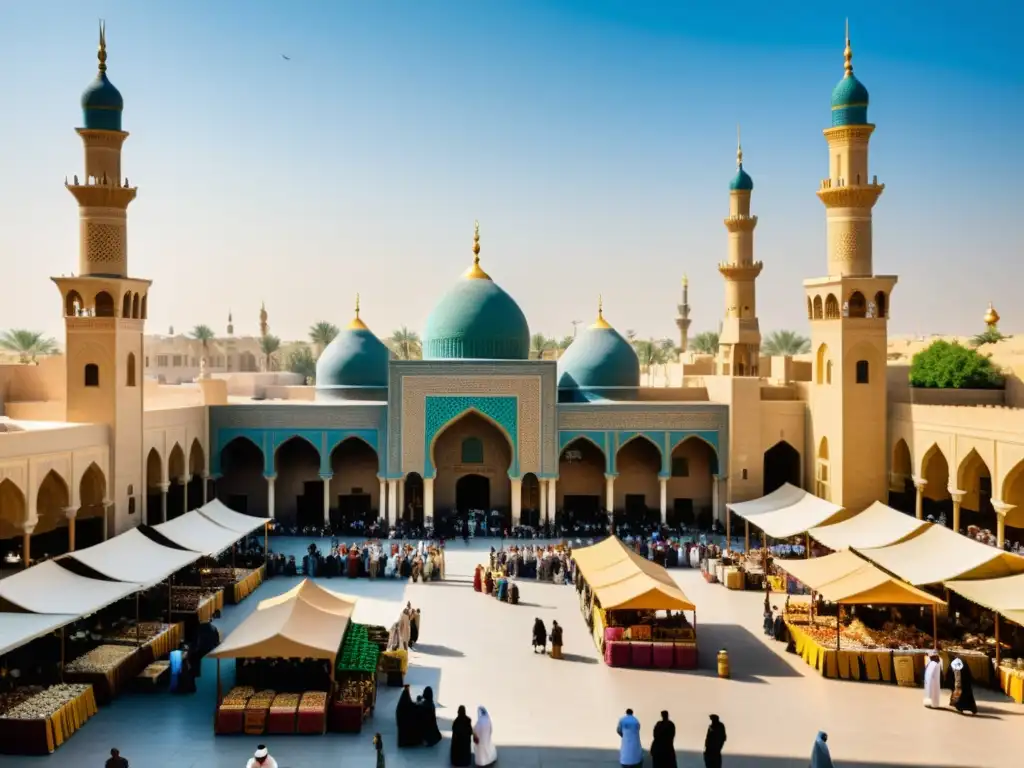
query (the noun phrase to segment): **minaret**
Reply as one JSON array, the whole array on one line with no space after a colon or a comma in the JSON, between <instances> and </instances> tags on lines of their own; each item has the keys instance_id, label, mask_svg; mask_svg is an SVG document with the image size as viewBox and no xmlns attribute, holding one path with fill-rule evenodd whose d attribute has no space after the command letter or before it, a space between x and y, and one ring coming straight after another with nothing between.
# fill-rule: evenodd
<instances>
[{"instance_id":1,"label":"minaret","mask_svg":"<svg viewBox=\"0 0 1024 768\"><path fill-rule=\"evenodd\" d=\"M143 456L143 335L151 281L128 277L127 240L127 208L138 191L121 176L121 147L129 134L121 129L123 98L107 77L105 29L102 21L99 28L98 74L82 95L83 127L76 129L84 144L85 164L84 179L64 184L79 204L80 246L78 276L53 278L62 295L66 329L67 371L66 419L71 422L104 424L110 427L110 464L107 471L106 500L113 504L107 514L107 535L113 535L141 522L144 516L136 513L146 496ZM72 507L77 507L78 488L71 488Z\"/></svg>"},{"instance_id":2,"label":"minaret","mask_svg":"<svg viewBox=\"0 0 1024 768\"><path fill-rule=\"evenodd\" d=\"M225 351L225 364L226 370L230 372L235 370L235 362L237 355L237 347L236 340L234 336L233 313L229 308L228 320L226 329L227 335L224 345Z\"/></svg>"},{"instance_id":3,"label":"minaret","mask_svg":"<svg viewBox=\"0 0 1024 768\"><path fill-rule=\"evenodd\" d=\"M688 279L685 274L682 279L682 303L677 306L678 315L676 319L676 324L680 334L680 339L679 350L680 354L686 353L688 344L688 331L691 323L690 314L690 306L688 302Z\"/></svg>"},{"instance_id":4,"label":"minaret","mask_svg":"<svg viewBox=\"0 0 1024 768\"><path fill-rule=\"evenodd\" d=\"M868 122L868 91L853 74L852 53L847 25L844 76L832 93L831 126L823 131L829 147L829 178L822 180L817 194L827 210L827 277L804 281L814 358L811 391L811 439L806 455L807 485L818 495L855 512L887 497L887 323L891 294L898 277L874 274L872 259L872 209L885 187L869 174L868 145L875 126Z\"/></svg>"},{"instance_id":5,"label":"minaret","mask_svg":"<svg viewBox=\"0 0 1024 768\"><path fill-rule=\"evenodd\" d=\"M724 223L728 233L728 259L717 266L725 281L725 317L721 327L717 365L718 374L732 376L758 376L761 338L756 310L756 295L755 282L763 267L762 263L753 259L753 237L758 217L750 215L750 204L754 181L743 168L743 156L738 127L737 132L737 172L729 184L730 212Z\"/></svg>"},{"instance_id":6,"label":"minaret","mask_svg":"<svg viewBox=\"0 0 1024 768\"><path fill-rule=\"evenodd\" d=\"M259 320L260 338L265 337L269 334L268 315L264 302L261 302L261 309L259 315Z\"/></svg>"}]
</instances>

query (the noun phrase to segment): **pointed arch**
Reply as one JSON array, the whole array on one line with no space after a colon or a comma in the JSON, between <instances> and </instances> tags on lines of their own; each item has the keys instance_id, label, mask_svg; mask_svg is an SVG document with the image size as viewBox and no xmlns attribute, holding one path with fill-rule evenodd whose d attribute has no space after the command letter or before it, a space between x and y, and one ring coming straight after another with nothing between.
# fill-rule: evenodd
<instances>
[{"instance_id":1,"label":"pointed arch","mask_svg":"<svg viewBox=\"0 0 1024 768\"><path fill-rule=\"evenodd\" d=\"M350 523L355 520L370 521L382 513L385 502L380 493L380 456L368 440L359 435L348 435L335 444L326 460L331 473L330 484L330 503L332 520L339 523ZM422 517L423 489L422 480L417 488L406 478L401 519L406 517L411 503L419 521Z\"/></svg>"},{"instance_id":2,"label":"pointed arch","mask_svg":"<svg viewBox=\"0 0 1024 768\"><path fill-rule=\"evenodd\" d=\"M824 319L836 319L840 318L840 308L838 300L834 294L829 293L826 298L824 304Z\"/></svg>"},{"instance_id":3,"label":"pointed arch","mask_svg":"<svg viewBox=\"0 0 1024 768\"><path fill-rule=\"evenodd\" d=\"M937 443L933 443L927 450L922 458L920 469L920 477L926 481L923 491L923 496L933 501L941 501L949 498L950 466L944 453Z\"/></svg>"},{"instance_id":4,"label":"pointed arch","mask_svg":"<svg viewBox=\"0 0 1024 768\"><path fill-rule=\"evenodd\" d=\"M435 447L440 436L456 424L471 416L475 416L487 422L496 429L505 439L508 445L514 463L515 455L515 442L504 426L495 419L474 407L469 407L451 419L438 429L430 442L428 454L432 466L436 467L435 457Z\"/></svg>"},{"instance_id":5,"label":"pointed arch","mask_svg":"<svg viewBox=\"0 0 1024 768\"><path fill-rule=\"evenodd\" d=\"M148 294L143 294L141 300L141 319L147 319L147 314Z\"/></svg>"},{"instance_id":6,"label":"pointed arch","mask_svg":"<svg viewBox=\"0 0 1024 768\"><path fill-rule=\"evenodd\" d=\"M184 451L179 443L175 442L169 454L168 459L167 477L171 480L176 481L185 476L187 471L187 466Z\"/></svg>"},{"instance_id":7,"label":"pointed arch","mask_svg":"<svg viewBox=\"0 0 1024 768\"><path fill-rule=\"evenodd\" d=\"M578 442L583 441L587 443L599 452L603 460L607 463L607 458L605 450L603 446L590 436L585 434L580 434L572 437L559 452L559 461L563 460L564 454L572 448Z\"/></svg>"},{"instance_id":8,"label":"pointed arch","mask_svg":"<svg viewBox=\"0 0 1024 768\"><path fill-rule=\"evenodd\" d=\"M763 494L767 495L788 483L797 487L801 487L801 467L802 461L799 451L785 440L781 440L764 452L763 459Z\"/></svg>"},{"instance_id":9,"label":"pointed arch","mask_svg":"<svg viewBox=\"0 0 1024 768\"><path fill-rule=\"evenodd\" d=\"M815 360L815 378L817 384L829 383L831 378L828 369L829 362L828 355L828 349L827 344L821 343L818 348Z\"/></svg>"},{"instance_id":10,"label":"pointed arch","mask_svg":"<svg viewBox=\"0 0 1024 768\"><path fill-rule=\"evenodd\" d=\"M293 522L301 527L323 524L323 490L321 474L322 463L320 450L304 435L294 434L277 447L274 454L275 494L275 517Z\"/></svg>"},{"instance_id":11,"label":"pointed arch","mask_svg":"<svg viewBox=\"0 0 1024 768\"><path fill-rule=\"evenodd\" d=\"M899 478L910 478L913 474L913 465L910 450L906 440L899 438L895 444L893 449L891 471L892 475Z\"/></svg>"},{"instance_id":12,"label":"pointed arch","mask_svg":"<svg viewBox=\"0 0 1024 768\"><path fill-rule=\"evenodd\" d=\"M124 294L122 305L121 318L131 318L131 305L132 295L130 291L129 291Z\"/></svg>"},{"instance_id":13,"label":"pointed arch","mask_svg":"<svg viewBox=\"0 0 1024 768\"><path fill-rule=\"evenodd\" d=\"M304 435L298 434L293 434L279 444L274 450L274 465L276 470L278 457L282 448L295 441L301 441L310 447L319 457L320 453L319 446L313 443L309 438Z\"/></svg>"},{"instance_id":14,"label":"pointed arch","mask_svg":"<svg viewBox=\"0 0 1024 768\"><path fill-rule=\"evenodd\" d=\"M134 293L132 297L132 304L131 317L135 319L140 319L140 298L138 293Z\"/></svg>"},{"instance_id":15,"label":"pointed arch","mask_svg":"<svg viewBox=\"0 0 1024 768\"><path fill-rule=\"evenodd\" d=\"M65 298L65 315L68 317L74 317L84 307L84 303L80 294L74 290L68 292Z\"/></svg>"},{"instance_id":16,"label":"pointed arch","mask_svg":"<svg viewBox=\"0 0 1024 768\"><path fill-rule=\"evenodd\" d=\"M813 319L818 320L823 319L823 304L821 296L815 296L813 304Z\"/></svg>"},{"instance_id":17,"label":"pointed arch","mask_svg":"<svg viewBox=\"0 0 1024 768\"><path fill-rule=\"evenodd\" d=\"M194 437L190 447L188 461L188 473L191 475L199 475L206 472L206 462L205 451L198 437Z\"/></svg>"},{"instance_id":18,"label":"pointed arch","mask_svg":"<svg viewBox=\"0 0 1024 768\"><path fill-rule=\"evenodd\" d=\"M65 510L70 507L71 501L70 491L66 479L55 470L49 470L39 485L36 496L36 515L38 519L34 533L41 534L67 525Z\"/></svg>"},{"instance_id":19,"label":"pointed arch","mask_svg":"<svg viewBox=\"0 0 1024 768\"><path fill-rule=\"evenodd\" d=\"M717 462L718 456L718 449L713 443L703 436L695 434L687 434L672 445L670 455L676 451L679 447L692 440L695 440L707 446L715 457Z\"/></svg>"},{"instance_id":20,"label":"pointed arch","mask_svg":"<svg viewBox=\"0 0 1024 768\"><path fill-rule=\"evenodd\" d=\"M624 449L635 441L641 439L647 442L655 448L660 460L662 457L663 447L660 445L648 435L642 432L637 432L629 437L619 445L616 454L616 460Z\"/></svg>"},{"instance_id":21,"label":"pointed arch","mask_svg":"<svg viewBox=\"0 0 1024 768\"><path fill-rule=\"evenodd\" d=\"M809 320L814 319L813 306L811 297L807 297L807 312Z\"/></svg>"},{"instance_id":22,"label":"pointed arch","mask_svg":"<svg viewBox=\"0 0 1024 768\"><path fill-rule=\"evenodd\" d=\"M999 497L1004 503L1013 505L1013 509L1006 514L1006 525L1017 528L1024 527L1024 460L1021 460L1012 468L1003 481Z\"/></svg>"},{"instance_id":23,"label":"pointed arch","mask_svg":"<svg viewBox=\"0 0 1024 768\"><path fill-rule=\"evenodd\" d=\"M867 314L867 302L862 292L855 290L850 295L848 301L848 316L851 318L865 318Z\"/></svg>"},{"instance_id":24,"label":"pointed arch","mask_svg":"<svg viewBox=\"0 0 1024 768\"><path fill-rule=\"evenodd\" d=\"M163 461L156 447L150 449L147 455L146 474L148 488L155 488L166 481Z\"/></svg>"},{"instance_id":25,"label":"pointed arch","mask_svg":"<svg viewBox=\"0 0 1024 768\"><path fill-rule=\"evenodd\" d=\"M9 478L5 478L0 483L0 539L13 538L23 533L23 526L27 519L28 513L25 494L17 484Z\"/></svg>"},{"instance_id":26,"label":"pointed arch","mask_svg":"<svg viewBox=\"0 0 1024 768\"><path fill-rule=\"evenodd\" d=\"M831 501L831 485L832 479L830 461L829 443L826 436L822 436L818 446L815 464L815 495L827 501Z\"/></svg>"},{"instance_id":27,"label":"pointed arch","mask_svg":"<svg viewBox=\"0 0 1024 768\"><path fill-rule=\"evenodd\" d=\"M983 478L991 478L991 473L985 461L973 447L964 457L958 466L956 476L957 488L972 493L976 492L979 481Z\"/></svg>"},{"instance_id":28,"label":"pointed arch","mask_svg":"<svg viewBox=\"0 0 1024 768\"><path fill-rule=\"evenodd\" d=\"M92 462L83 474L79 484L79 493L80 509L78 513L78 519L101 517L105 514L105 507L104 502L107 492L107 483L105 475L96 463Z\"/></svg>"},{"instance_id":29,"label":"pointed arch","mask_svg":"<svg viewBox=\"0 0 1024 768\"><path fill-rule=\"evenodd\" d=\"M94 297L94 312L96 317L115 317L115 306L113 297L107 291L101 291Z\"/></svg>"},{"instance_id":30,"label":"pointed arch","mask_svg":"<svg viewBox=\"0 0 1024 768\"><path fill-rule=\"evenodd\" d=\"M255 516L264 517L268 516L268 499L266 478L267 458L259 445L246 435L238 435L224 444L218 451L220 476L216 484L217 498L227 504L231 509Z\"/></svg>"}]
</instances>

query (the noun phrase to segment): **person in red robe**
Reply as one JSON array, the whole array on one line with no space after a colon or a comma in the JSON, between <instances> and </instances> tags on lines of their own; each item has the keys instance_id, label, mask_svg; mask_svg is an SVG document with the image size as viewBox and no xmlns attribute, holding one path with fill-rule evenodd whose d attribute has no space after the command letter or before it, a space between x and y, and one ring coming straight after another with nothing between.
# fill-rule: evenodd
<instances>
[{"instance_id":1,"label":"person in red robe","mask_svg":"<svg viewBox=\"0 0 1024 768\"><path fill-rule=\"evenodd\" d=\"M482 584L483 580L482 575L483 568L482 565L477 565L474 572L473 583L473 587L476 592L482 592Z\"/></svg>"}]
</instances>

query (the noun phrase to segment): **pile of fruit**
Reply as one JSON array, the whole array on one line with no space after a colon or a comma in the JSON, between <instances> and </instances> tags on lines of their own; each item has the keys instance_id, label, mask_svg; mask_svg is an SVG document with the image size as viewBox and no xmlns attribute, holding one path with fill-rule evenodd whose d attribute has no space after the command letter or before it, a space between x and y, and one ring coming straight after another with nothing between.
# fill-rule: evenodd
<instances>
[{"instance_id":1,"label":"pile of fruit","mask_svg":"<svg viewBox=\"0 0 1024 768\"><path fill-rule=\"evenodd\" d=\"M34 720L49 719L69 702L83 695L92 686L79 684L59 684L46 689L27 699L5 712L1 717L9 719Z\"/></svg>"},{"instance_id":2,"label":"pile of fruit","mask_svg":"<svg viewBox=\"0 0 1024 768\"><path fill-rule=\"evenodd\" d=\"M216 589L201 587L175 587L172 591L171 601L172 611L181 612L193 612L197 610L200 603L216 594Z\"/></svg>"},{"instance_id":3,"label":"pile of fruit","mask_svg":"<svg viewBox=\"0 0 1024 768\"><path fill-rule=\"evenodd\" d=\"M360 672L373 675L376 671L380 653L379 647L370 641L366 625L350 624L346 632L338 659L337 668L338 672Z\"/></svg>"},{"instance_id":4,"label":"pile of fruit","mask_svg":"<svg viewBox=\"0 0 1024 768\"><path fill-rule=\"evenodd\" d=\"M23 686L4 693L0 693L0 716L16 707L44 690L43 686Z\"/></svg>"},{"instance_id":5,"label":"pile of fruit","mask_svg":"<svg viewBox=\"0 0 1024 768\"><path fill-rule=\"evenodd\" d=\"M232 688L225 697L221 704L221 708L226 709L230 709L241 710L245 709L249 700L255 693L254 688L246 686Z\"/></svg>"},{"instance_id":6,"label":"pile of fruit","mask_svg":"<svg viewBox=\"0 0 1024 768\"><path fill-rule=\"evenodd\" d=\"M123 644L135 644L138 640L145 644L162 633L170 629L171 625L159 622L140 622L136 624L129 624L116 629L109 630L102 639L104 643Z\"/></svg>"},{"instance_id":7,"label":"pile of fruit","mask_svg":"<svg viewBox=\"0 0 1024 768\"><path fill-rule=\"evenodd\" d=\"M136 652L135 647L124 645L101 645L68 663L65 668L65 672L74 673L106 674L117 667Z\"/></svg>"},{"instance_id":8,"label":"pile of fruit","mask_svg":"<svg viewBox=\"0 0 1024 768\"><path fill-rule=\"evenodd\" d=\"M357 703L367 706L372 705L374 694L374 682L371 680L362 680L348 679L342 682L338 698L338 700L347 703Z\"/></svg>"},{"instance_id":9,"label":"pile of fruit","mask_svg":"<svg viewBox=\"0 0 1024 768\"><path fill-rule=\"evenodd\" d=\"M232 585L246 578L251 572L251 570L239 568L215 568L202 571L202 582L204 587L212 587L217 588Z\"/></svg>"},{"instance_id":10,"label":"pile of fruit","mask_svg":"<svg viewBox=\"0 0 1024 768\"><path fill-rule=\"evenodd\" d=\"M327 694L324 692L313 691L303 693L299 705L299 712L322 712L326 709L327 701Z\"/></svg>"},{"instance_id":11,"label":"pile of fruit","mask_svg":"<svg viewBox=\"0 0 1024 768\"><path fill-rule=\"evenodd\" d=\"M246 705L246 710L265 710L269 709L271 704L276 696L276 692L272 690L267 689L255 693L248 701Z\"/></svg>"},{"instance_id":12,"label":"pile of fruit","mask_svg":"<svg viewBox=\"0 0 1024 768\"><path fill-rule=\"evenodd\" d=\"M300 695L293 693L279 693L274 698L270 706L271 712L293 712L297 710L300 702Z\"/></svg>"}]
</instances>

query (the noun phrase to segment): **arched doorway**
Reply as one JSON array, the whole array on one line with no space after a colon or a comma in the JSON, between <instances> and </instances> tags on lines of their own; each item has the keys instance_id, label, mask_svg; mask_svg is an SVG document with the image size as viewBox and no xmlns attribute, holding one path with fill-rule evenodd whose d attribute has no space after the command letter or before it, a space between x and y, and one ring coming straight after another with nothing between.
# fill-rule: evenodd
<instances>
[{"instance_id":1,"label":"arched doorway","mask_svg":"<svg viewBox=\"0 0 1024 768\"><path fill-rule=\"evenodd\" d=\"M188 507L190 511L202 506L204 497L204 475L206 471L205 453L198 439L193 439L189 454L188 470L190 478L187 491Z\"/></svg>"},{"instance_id":2,"label":"arched doorway","mask_svg":"<svg viewBox=\"0 0 1024 768\"><path fill-rule=\"evenodd\" d=\"M525 526L531 526L535 528L540 528L540 496L541 492L539 480L534 473L528 473L522 477L521 490L521 524Z\"/></svg>"},{"instance_id":3,"label":"arched doorway","mask_svg":"<svg viewBox=\"0 0 1024 768\"><path fill-rule=\"evenodd\" d=\"M4 557L9 553L16 553L21 554L23 541L23 524L27 515L25 496L19 487L10 479L5 479L0 482L0 568L4 567Z\"/></svg>"},{"instance_id":4,"label":"arched doorway","mask_svg":"<svg viewBox=\"0 0 1024 768\"><path fill-rule=\"evenodd\" d=\"M638 436L621 445L616 456L616 477L614 483L614 502L613 519L616 525L631 524L645 525L660 522L660 486L659 475L662 463L661 450L646 437Z\"/></svg>"},{"instance_id":5,"label":"arched doorway","mask_svg":"<svg viewBox=\"0 0 1024 768\"><path fill-rule=\"evenodd\" d=\"M559 462L559 476L556 486L558 511L548 510L556 522L571 527L580 524L595 525L606 531L608 523L604 509L606 454L591 440L582 437L569 442L561 452Z\"/></svg>"},{"instance_id":6,"label":"arched doorway","mask_svg":"<svg viewBox=\"0 0 1024 768\"><path fill-rule=\"evenodd\" d=\"M413 472L407 474L404 483L404 506L400 519L410 522L418 526L424 525L424 511L423 502L424 498L423 479L419 473Z\"/></svg>"},{"instance_id":7,"label":"arched doorway","mask_svg":"<svg viewBox=\"0 0 1024 768\"><path fill-rule=\"evenodd\" d=\"M306 439L296 436L279 445L275 455L275 519L303 528L310 527L323 528L323 480L319 477L320 465L320 455L316 448Z\"/></svg>"},{"instance_id":8,"label":"arched doorway","mask_svg":"<svg viewBox=\"0 0 1024 768\"><path fill-rule=\"evenodd\" d=\"M799 452L790 444L784 440L777 443L766 451L763 458L763 495L769 494L788 483L797 487L801 487L801 458Z\"/></svg>"},{"instance_id":9,"label":"arched doorway","mask_svg":"<svg viewBox=\"0 0 1024 768\"><path fill-rule=\"evenodd\" d=\"M718 472L718 458L713 446L699 437L692 436L685 439L673 448L670 458L670 476L667 482L668 508L666 518L667 524L671 527L710 529L714 515L713 504L713 478Z\"/></svg>"},{"instance_id":10,"label":"arched doorway","mask_svg":"<svg viewBox=\"0 0 1024 768\"><path fill-rule=\"evenodd\" d=\"M1024 541L1024 461L1021 461L1010 470L1003 483L1001 497L1004 503L1014 506L1006 515L1005 522L1005 539L1012 544Z\"/></svg>"},{"instance_id":11,"label":"arched doorway","mask_svg":"<svg viewBox=\"0 0 1024 768\"><path fill-rule=\"evenodd\" d=\"M827 501L831 501L831 477L830 468L829 447L827 437L823 436L819 443L815 465L815 495Z\"/></svg>"},{"instance_id":12,"label":"arched doorway","mask_svg":"<svg viewBox=\"0 0 1024 768\"><path fill-rule=\"evenodd\" d=\"M187 478L186 473L186 465L184 452L180 445L175 443L169 455L168 478L169 486L167 500L167 520L171 520L184 514L185 495Z\"/></svg>"},{"instance_id":13,"label":"arched doorway","mask_svg":"<svg viewBox=\"0 0 1024 768\"><path fill-rule=\"evenodd\" d=\"M464 515L482 510L490 510L490 481L488 477L476 474L468 474L460 477L456 482L456 506L460 515Z\"/></svg>"},{"instance_id":14,"label":"arched doorway","mask_svg":"<svg viewBox=\"0 0 1024 768\"><path fill-rule=\"evenodd\" d=\"M913 464L909 448L905 440L899 438L896 443L893 450L892 463L890 474L889 505L894 508L911 515L915 513L916 491L913 482Z\"/></svg>"},{"instance_id":15,"label":"arched doorway","mask_svg":"<svg viewBox=\"0 0 1024 768\"><path fill-rule=\"evenodd\" d=\"M91 463L81 478L79 485L79 493L80 507L77 513L75 529L75 549L82 549L100 543L104 540L107 510L104 501L106 494L106 478L96 463Z\"/></svg>"},{"instance_id":16,"label":"arched doorway","mask_svg":"<svg viewBox=\"0 0 1024 768\"><path fill-rule=\"evenodd\" d=\"M161 486L164 481L162 460L156 448L152 448L147 456L146 471L146 492L147 496L146 515L146 523L152 526L165 522L162 509L163 497Z\"/></svg>"},{"instance_id":17,"label":"arched doorway","mask_svg":"<svg viewBox=\"0 0 1024 768\"><path fill-rule=\"evenodd\" d=\"M31 539L31 555L34 560L44 557L61 555L67 552L69 548L68 520L66 511L70 505L70 495L68 485L64 478L52 469L46 475L38 488L36 502L37 523Z\"/></svg>"},{"instance_id":18,"label":"arched doorway","mask_svg":"<svg viewBox=\"0 0 1024 768\"><path fill-rule=\"evenodd\" d=\"M937 445L933 444L925 454L922 460L921 476L926 482L922 493L923 499L922 504L923 516L926 520L930 517L935 520L944 519L951 525L952 509L952 500L948 489L950 477L949 465L945 456Z\"/></svg>"},{"instance_id":19,"label":"arched doorway","mask_svg":"<svg viewBox=\"0 0 1024 768\"><path fill-rule=\"evenodd\" d=\"M349 530L354 522L360 521L367 526L377 518L380 500L378 473L378 455L370 445L361 439L353 437L340 442L333 450L330 457L332 473L331 485L331 522L343 530Z\"/></svg>"},{"instance_id":20,"label":"arched doorway","mask_svg":"<svg viewBox=\"0 0 1024 768\"><path fill-rule=\"evenodd\" d=\"M430 452L436 474L434 481L434 528L441 530L461 529L461 520L471 516L478 520L487 520L490 525L510 527L511 485L508 474L512 459L512 447L509 439L501 429L487 418L474 411L469 411L447 425L434 440ZM471 480L461 493L459 483L462 478L471 475L487 479L487 494L482 493L483 484L478 480Z\"/></svg>"},{"instance_id":21,"label":"arched doorway","mask_svg":"<svg viewBox=\"0 0 1024 768\"><path fill-rule=\"evenodd\" d=\"M995 512L991 504L992 494L992 483L991 474L985 462L975 449L971 449L961 463L957 473L957 488L965 492L961 502L960 527L965 532L968 526L975 525L995 532L997 524ZM952 525L951 518L946 524Z\"/></svg>"},{"instance_id":22,"label":"arched doorway","mask_svg":"<svg viewBox=\"0 0 1024 768\"><path fill-rule=\"evenodd\" d=\"M221 475L216 484L217 498L234 511L259 517L268 517L266 480L264 474L264 456L262 450L250 440L244 437L238 437L226 444L221 450L220 457Z\"/></svg>"}]
</instances>

